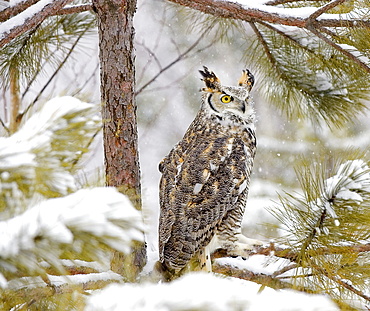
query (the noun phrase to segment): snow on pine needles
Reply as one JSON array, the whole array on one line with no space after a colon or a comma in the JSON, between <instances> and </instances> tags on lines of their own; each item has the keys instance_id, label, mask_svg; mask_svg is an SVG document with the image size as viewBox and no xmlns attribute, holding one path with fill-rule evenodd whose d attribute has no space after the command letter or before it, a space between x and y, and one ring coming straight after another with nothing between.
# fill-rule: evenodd
<instances>
[{"instance_id":1,"label":"snow on pine needles","mask_svg":"<svg viewBox=\"0 0 370 311\"><path fill-rule=\"evenodd\" d=\"M78 190L76 176L80 169L79 161L88 151L92 140L101 128L101 118L98 112L99 106L82 102L77 99L67 96L53 99L47 102L20 125L18 131L8 137L0 137L0 301L3 294L1 289L8 290L23 288L25 283L35 281L35 276L47 279L53 284L60 281L54 279L66 273L65 259L89 261L109 262L110 251L116 250L126 254L130 252L132 243L144 241L143 233L144 229L141 214L134 208L129 199L114 188L100 187ZM107 270L108 276L115 280L118 275L111 275ZM52 270L57 276L48 275ZM88 276L83 279L88 283Z\"/></svg>"}]
</instances>

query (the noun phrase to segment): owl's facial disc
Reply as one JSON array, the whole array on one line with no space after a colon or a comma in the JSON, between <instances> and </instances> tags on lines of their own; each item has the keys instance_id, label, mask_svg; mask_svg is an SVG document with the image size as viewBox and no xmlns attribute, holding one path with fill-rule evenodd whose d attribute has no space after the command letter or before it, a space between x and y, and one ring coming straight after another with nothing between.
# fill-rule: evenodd
<instances>
[{"instance_id":1,"label":"owl's facial disc","mask_svg":"<svg viewBox=\"0 0 370 311\"><path fill-rule=\"evenodd\" d=\"M246 101L227 93L223 92L213 92L207 95L208 99L207 100L209 106L214 112L221 113L226 112L228 111L238 115L244 115L246 111Z\"/></svg>"},{"instance_id":2,"label":"owl's facial disc","mask_svg":"<svg viewBox=\"0 0 370 311\"><path fill-rule=\"evenodd\" d=\"M220 115L223 114L232 114L240 116L242 118L250 119L250 117L254 115L253 102L249 99L249 95L254 83L254 78L248 69L243 70L242 76L238 81L238 86L223 86L219 78L205 66L204 70L200 72L206 87L201 90L205 93L203 103L210 108L210 112L215 112Z\"/></svg>"}]
</instances>

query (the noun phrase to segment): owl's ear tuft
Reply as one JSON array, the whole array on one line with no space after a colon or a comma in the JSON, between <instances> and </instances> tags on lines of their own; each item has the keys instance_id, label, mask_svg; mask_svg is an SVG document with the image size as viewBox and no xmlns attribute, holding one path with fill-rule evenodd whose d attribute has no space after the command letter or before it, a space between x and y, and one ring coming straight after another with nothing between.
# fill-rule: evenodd
<instances>
[{"instance_id":1,"label":"owl's ear tuft","mask_svg":"<svg viewBox=\"0 0 370 311\"><path fill-rule=\"evenodd\" d=\"M247 69L245 71L244 69L241 77L238 81L238 85L241 86L245 87L248 91L249 92L250 92L254 84L254 77L252 73Z\"/></svg>"},{"instance_id":2,"label":"owl's ear tuft","mask_svg":"<svg viewBox=\"0 0 370 311\"><path fill-rule=\"evenodd\" d=\"M220 91L220 81L218 77L213 73L215 72L209 71L209 69L205 66L203 66L204 71L200 70L199 71L203 78L201 80L205 82L206 86L206 88L201 89L208 92L219 91Z\"/></svg>"}]
</instances>

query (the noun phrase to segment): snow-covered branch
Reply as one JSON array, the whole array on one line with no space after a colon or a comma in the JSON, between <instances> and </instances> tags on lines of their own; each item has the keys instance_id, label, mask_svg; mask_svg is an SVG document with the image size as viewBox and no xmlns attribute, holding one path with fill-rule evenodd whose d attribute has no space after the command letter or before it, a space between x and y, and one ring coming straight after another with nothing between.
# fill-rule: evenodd
<instances>
[{"instance_id":1,"label":"snow-covered branch","mask_svg":"<svg viewBox=\"0 0 370 311\"><path fill-rule=\"evenodd\" d=\"M169 1L219 17L243 20L249 22L256 22L261 21L290 26L294 26L306 29L308 25L313 25L316 27L370 27L370 21L359 19L354 19L350 18L346 15L336 14L322 14L322 8L309 7L299 8L282 8L269 5L261 4L257 1L238 1L237 3L228 1L206 0L197 0L193 1L187 0L169 0ZM320 15L319 19L312 20L311 16ZM336 1L335 5L339 5L339 1Z\"/></svg>"},{"instance_id":2,"label":"snow-covered branch","mask_svg":"<svg viewBox=\"0 0 370 311\"><path fill-rule=\"evenodd\" d=\"M334 0L320 7L298 7L294 8L274 6L279 3L264 3L264 1L248 1L240 0L236 2L211 0L197 0L193 1L185 0L168 0L170 1L214 16L223 18L240 20L249 22L254 31L258 37L259 32L254 23L266 26L274 24L279 25L292 26L311 31L316 36L347 57L359 65L365 71L370 72L370 65L368 60L364 62L364 58L349 52L345 49L332 38L327 37L321 33L327 31L327 28L370 28L370 22L367 17L362 18L359 10L344 14L330 14L326 12L332 9L336 8L345 1L341 0ZM269 28L274 30L273 26ZM266 55L271 58L270 54Z\"/></svg>"},{"instance_id":3,"label":"snow-covered branch","mask_svg":"<svg viewBox=\"0 0 370 311\"><path fill-rule=\"evenodd\" d=\"M8 43L13 39L22 34L36 27L49 16L53 15L67 4L73 0L40 0L35 4L29 7L14 17L4 22L0 26L0 47L1 47Z\"/></svg>"},{"instance_id":4,"label":"snow-covered branch","mask_svg":"<svg viewBox=\"0 0 370 311\"><path fill-rule=\"evenodd\" d=\"M67 6L61 9L54 14L55 15L61 15L70 14L79 13L92 10L93 7L92 4L76 4L78 5L73 5Z\"/></svg>"},{"instance_id":5,"label":"snow-covered branch","mask_svg":"<svg viewBox=\"0 0 370 311\"><path fill-rule=\"evenodd\" d=\"M26 0L24 1L19 2L15 5L11 5L7 4L7 6L1 11L0 12L0 22L3 22L16 15L20 13L32 5L38 2L40 0Z\"/></svg>"},{"instance_id":6,"label":"snow-covered branch","mask_svg":"<svg viewBox=\"0 0 370 311\"><path fill-rule=\"evenodd\" d=\"M370 297L367 292L369 275L367 274L368 256L370 249L370 228L369 224L370 214L370 168L367 163L360 159L348 160L339 165L332 157L328 164L310 159L310 165L297 174L304 194L287 194L280 198L281 205L271 210L280 221L287 234L277 242L287 246L281 247L273 245L255 251L259 254L271 255L284 258L296 264L298 268L309 269L305 277L305 282L312 288L327 288L331 287L346 291L346 295L353 295L370 303ZM329 295L334 295L334 291L328 291ZM352 156L360 155L353 151ZM325 165L330 165L327 171ZM323 180L324 175L329 176Z\"/></svg>"},{"instance_id":7,"label":"snow-covered branch","mask_svg":"<svg viewBox=\"0 0 370 311\"><path fill-rule=\"evenodd\" d=\"M30 199L36 194L48 197L53 197L67 194L76 189L75 181L72 175L76 160L80 158L82 154L86 152L86 144L100 127L101 122L95 106L70 97L55 98L44 104L42 108L26 121L15 134L9 137L0 137L0 211L5 210L10 216L14 211L14 206L18 211L21 207L20 199Z\"/></svg>"},{"instance_id":8,"label":"snow-covered branch","mask_svg":"<svg viewBox=\"0 0 370 311\"><path fill-rule=\"evenodd\" d=\"M96 250L98 246L103 244L111 248L124 253L129 253L132 241L143 241L143 225L140 214L132 205L128 198L120 193L114 188L94 188L80 190L66 197L46 200L32 207L22 214L6 221L0 222L0 287L6 287L8 276L13 276L15 271L30 275L45 270L40 263L41 259L58 270L62 270L62 264L60 257L63 253L68 252L77 254L81 252L95 260L99 259L100 254Z\"/></svg>"}]
</instances>

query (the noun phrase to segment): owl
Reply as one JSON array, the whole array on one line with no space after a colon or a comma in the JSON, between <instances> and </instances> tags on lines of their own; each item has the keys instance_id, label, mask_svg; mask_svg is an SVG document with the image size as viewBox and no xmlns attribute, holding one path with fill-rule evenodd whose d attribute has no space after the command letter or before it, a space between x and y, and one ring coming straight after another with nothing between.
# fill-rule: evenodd
<instances>
[{"instance_id":1,"label":"owl","mask_svg":"<svg viewBox=\"0 0 370 311\"><path fill-rule=\"evenodd\" d=\"M246 256L257 241L246 238L241 232L241 224L247 199L251 174L256 148L255 123L255 113L250 93L255 80L249 70L244 70L237 86L224 86L213 72L204 66L203 70L199 71L205 84L202 90L201 108L182 139L159 164L159 169L162 174L160 182L159 252L159 263L162 271L169 278L175 275L181 275L186 269L211 271L210 253L217 248L226 249L228 254Z\"/></svg>"}]
</instances>

